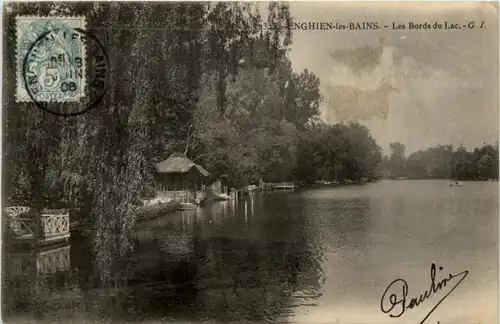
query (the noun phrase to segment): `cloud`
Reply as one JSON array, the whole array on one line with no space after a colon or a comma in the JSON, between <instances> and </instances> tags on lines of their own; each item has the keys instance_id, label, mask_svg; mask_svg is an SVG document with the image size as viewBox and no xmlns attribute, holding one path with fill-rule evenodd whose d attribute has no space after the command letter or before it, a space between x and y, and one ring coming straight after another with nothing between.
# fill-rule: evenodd
<instances>
[{"instance_id":1,"label":"cloud","mask_svg":"<svg viewBox=\"0 0 500 324\"><path fill-rule=\"evenodd\" d=\"M368 73L372 72L375 68L380 62L382 56L383 50L383 45L373 48L367 45L360 47L353 50L349 49L338 49L329 54L332 58L338 62L347 66L355 73L365 72Z\"/></svg>"},{"instance_id":2,"label":"cloud","mask_svg":"<svg viewBox=\"0 0 500 324\"><path fill-rule=\"evenodd\" d=\"M360 121L378 118L385 120L388 116L390 111L390 106L389 95L394 92L399 90L395 84L395 80L392 53L392 48L382 46L375 48L371 48L367 46L363 46L354 50L340 50L336 53L357 53L358 56L366 53L370 58L364 62L360 57L343 61L345 63L339 63L337 59L332 60L332 71L331 76L326 83L325 88L326 105L322 107L325 119L330 122L351 121ZM366 73L358 73L363 70Z\"/></svg>"},{"instance_id":3,"label":"cloud","mask_svg":"<svg viewBox=\"0 0 500 324\"><path fill-rule=\"evenodd\" d=\"M475 110L478 104L494 105L494 100L487 102L484 98L492 98L492 86L482 85L473 79L425 64L410 56L402 56L398 47L387 45L382 47L380 57L373 67L368 63L370 73L359 73L360 69L354 70L348 65L332 60L330 77L324 86L324 90L326 100L321 108L323 120L332 123L346 121L358 121L369 127L374 135L384 147L391 142L400 141L406 144L410 152L420 148L445 143L463 143L471 142L476 129L467 124L462 118L466 118L469 123L483 124L487 114L483 108L479 114ZM364 49L358 52L374 53L374 50ZM493 133L498 127L492 127ZM398 134L396 139L393 134ZM397 55L398 59L393 58Z\"/></svg>"},{"instance_id":4,"label":"cloud","mask_svg":"<svg viewBox=\"0 0 500 324\"><path fill-rule=\"evenodd\" d=\"M328 102L328 110L334 110L337 121L359 121L374 118L378 118L387 119L390 105L388 98L389 94L397 90L384 80L376 89L370 90L362 90L358 87L347 85L329 85L327 90Z\"/></svg>"},{"instance_id":5,"label":"cloud","mask_svg":"<svg viewBox=\"0 0 500 324\"><path fill-rule=\"evenodd\" d=\"M486 28L456 31L397 31L386 29L375 32L362 31L345 33L335 32L295 32L291 55L294 70L300 71L306 68L320 78L322 94L326 97L320 108L324 120L334 124L342 119L357 119L371 129L374 137L381 146L386 147L392 142L403 142L409 152L440 144L464 145L469 148L498 140L499 97L498 58L498 6L486 3L438 4L427 6L405 4L390 6L374 4L370 7L347 4L332 6L322 3L292 4L292 12L300 21L378 21L382 24L389 24L396 19L402 22L445 21L470 22L485 22ZM377 100L367 100L369 92L375 93L384 79L399 91L387 95L387 104L376 104ZM387 112L387 117L372 112ZM352 103L351 111L347 110L348 102ZM374 94L375 99L382 97Z\"/></svg>"}]
</instances>

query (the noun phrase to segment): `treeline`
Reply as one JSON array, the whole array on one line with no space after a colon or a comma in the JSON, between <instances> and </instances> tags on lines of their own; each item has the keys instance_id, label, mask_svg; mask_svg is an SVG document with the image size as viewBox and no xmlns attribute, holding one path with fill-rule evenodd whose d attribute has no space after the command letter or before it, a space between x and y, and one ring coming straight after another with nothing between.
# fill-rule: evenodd
<instances>
[{"instance_id":1,"label":"treeline","mask_svg":"<svg viewBox=\"0 0 500 324\"><path fill-rule=\"evenodd\" d=\"M35 211L45 208L77 208L81 216L90 221L95 252L105 275L111 273L117 256L123 255L130 246L128 237L135 221L134 204L147 183L152 183L155 163L167 158L172 152L181 152L210 171L214 177L225 177L235 188L258 180L273 181L293 180L302 181L334 177L355 179L372 175L381 154L367 129L357 124L327 126L316 120L321 99L318 77L307 71L293 72L288 54L292 40L292 18L287 4L272 2L268 4L266 16L262 16L256 3L227 2L207 3L103 3L43 3L10 3L5 10L5 39L6 53L14 53L16 44L15 15L59 16L64 15L85 15L88 30L100 40L108 54L111 72L109 91L97 107L80 116L69 118L56 117L39 109L32 103L15 103L16 63L14 54L4 56L5 85L4 90L4 200L9 204L29 205Z\"/></svg>"},{"instance_id":2,"label":"treeline","mask_svg":"<svg viewBox=\"0 0 500 324\"><path fill-rule=\"evenodd\" d=\"M357 181L363 178L370 180L378 179L377 169L382 157L381 150L366 127L357 123L329 125L321 123L311 123L300 136L298 143L298 155L297 166L294 171L295 178L304 183L311 183L316 180L321 180L330 181L335 180L341 183L345 182L346 180Z\"/></svg>"},{"instance_id":3,"label":"treeline","mask_svg":"<svg viewBox=\"0 0 500 324\"><path fill-rule=\"evenodd\" d=\"M374 178L377 165L381 159L380 149L372 138L367 128L357 123L352 123L345 125L328 125L320 121L318 115L318 106L321 99L319 92L319 80L312 74L307 71L297 74L290 72L284 87L285 91L280 94L280 77L278 73L271 74L268 69L259 69L253 67L242 69L235 79L227 83L226 89L227 106L223 115L217 113L215 89L209 82L202 93L202 100L196 110L192 131L192 136L188 136L185 152L196 162L200 163L210 171L214 177L224 177L230 186L240 188L262 180L268 182L293 181L309 184L315 180L358 180L363 177Z\"/></svg>"},{"instance_id":4,"label":"treeline","mask_svg":"<svg viewBox=\"0 0 500 324\"><path fill-rule=\"evenodd\" d=\"M453 145L441 145L412 153L406 158L404 152L404 145L397 143L391 143L391 156L384 156L381 166L386 172L385 176L393 178L406 177L413 179L443 179L466 180L487 180L494 179L498 180L498 170L499 166L498 161L498 142L494 145L486 144L479 148L469 151L463 147L453 148Z\"/></svg>"}]
</instances>

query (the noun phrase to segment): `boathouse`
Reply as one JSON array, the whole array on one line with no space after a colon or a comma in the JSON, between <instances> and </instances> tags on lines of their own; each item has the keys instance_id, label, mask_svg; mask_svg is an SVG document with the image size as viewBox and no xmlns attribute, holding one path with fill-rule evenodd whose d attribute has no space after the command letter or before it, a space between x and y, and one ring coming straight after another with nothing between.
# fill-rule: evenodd
<instances>
[{"instance_id":1,"label":"boathouse","mask_svg":"<svg viewBox=\"0 0 500 324\"><path fill-rule=\"evenodd\" d=\"M210 174L201 166L188 159L184 154L178 153L173 153L165 160L156 164L155 187L157 193L157 197L169 200L175 200L181 202L190 202L201 203L205 198L205 186Z\"/></svg>"}]
</instances>

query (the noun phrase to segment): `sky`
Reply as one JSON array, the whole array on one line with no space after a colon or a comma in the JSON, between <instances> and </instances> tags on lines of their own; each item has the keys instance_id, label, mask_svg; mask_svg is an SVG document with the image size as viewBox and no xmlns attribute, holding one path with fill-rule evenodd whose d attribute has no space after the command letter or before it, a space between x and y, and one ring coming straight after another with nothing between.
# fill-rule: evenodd
<instances>
[{"instance_id":1,"label":"sky","mask_svg":"<svg viewBox=\"0 0 500 324\"><path fill-rule=\"evenodd\" d=\"M346 24L350 22L377 22L391 27L378 30L295 30L290 56L294 70L299 72L307 68L321 79L321 91L324 97L321 107L322 118L328 123L355 120L367 126L378 143L386 152L391 141L405 144L408 153L440 144L462 145L470 149L480 146L484 143L493 144L498 140L499 118L499 59L498 6L492 3L388 3L290 2L291 12L296 22L336 22ZM394 30L391 24L428 23L432 25L437 21L443 25L445 21L462 25L475 21L476 29L463 28L459 30ZM484 28L478 28L484 20Z\"/></svg>"}]
</instances>

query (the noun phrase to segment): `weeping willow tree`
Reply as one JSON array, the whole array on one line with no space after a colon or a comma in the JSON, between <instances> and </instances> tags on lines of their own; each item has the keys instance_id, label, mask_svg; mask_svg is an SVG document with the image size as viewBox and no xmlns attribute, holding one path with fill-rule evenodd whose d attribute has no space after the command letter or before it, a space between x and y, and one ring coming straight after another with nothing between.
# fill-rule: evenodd
<instances>
[{"instance_id":1,"label":"weeping willow tree","mask_svg":"<svg viewBox=\"0 0 500 324\"><path fill-rule=\"evenodd\" d=\"M186 140L192 128L194 112L199 102L202 75L209 73L216 76L217 107L222 113L226 108L226 95L227 79L238 74L243 62L265 65L268 69L276 69L291 40L289 11L286 5L275 3L269 5L267 22L276 28L264 28L264 20L254 4L234 3L45 3L16 3L5 6L4 86L4 200L14 204L28 204L38 212L47 207L60 207L77 208L80 217L90 224L94 254L102 280L113 285L116 261L132 247L129 238L135 222L135 202L144 186L152 178L151 165L172 152L186 147ZM66 118L53 115L39 109L32 102L15 102L16 70L15 50L16 42L15 15L61 16L70 15L85 15L88 31L101 41L109 57L110 86L106 95L96 107L82 115Z\"/></svg>"},{"instance_id":2,"label":"weeping willow tree","mask_svg":"<svg viewBox=\"0 0 500 324\"><path fill-rule=\"evenodd\" d=\"M17 103L12 100L15 88L4 89L4 96L7 100L4 111L7 123L4 139L7 149L6 164L4 168L7 178L8 199L28 201L36 214L46 207L77 207L82 218L88 219L91 229L94 252L103 280L107 282L113 279L111 275L115 260L130 248L128 236L134 224L134 202L143 184L146 172L146 152L149 147L148 103L147 98L151 96L147 72L151 67L143 58L148 56L141 44L146 36L144 31L92 29L103 16L108 16L109 23L118 25L122 18L133 13L133 24L140 26L149 15L149 8L135 5L64 4L13 4L7 11L8 33L9 37L6 41L7 52L15 52L15 14L58 16L70 13L85 14L90 31L104 43L110 58L111 85L106 97L93 109L77 117L62 117L53 115L37 108L34 103ZM7 56L3 66L10 85L15 84L15 61ZM135 69L121 69L124 65ZM135 73L136 77L126 76L130 73Z\"/></svg>"}]
</instances>

